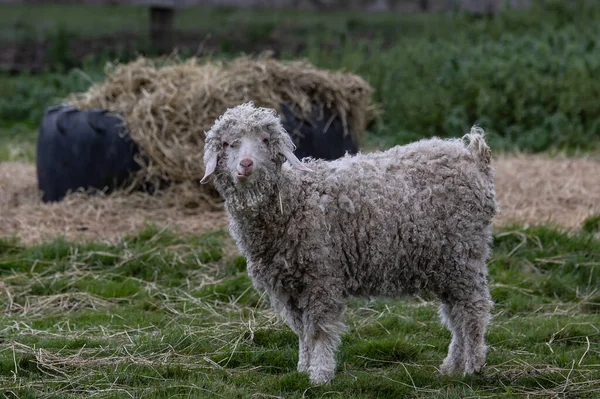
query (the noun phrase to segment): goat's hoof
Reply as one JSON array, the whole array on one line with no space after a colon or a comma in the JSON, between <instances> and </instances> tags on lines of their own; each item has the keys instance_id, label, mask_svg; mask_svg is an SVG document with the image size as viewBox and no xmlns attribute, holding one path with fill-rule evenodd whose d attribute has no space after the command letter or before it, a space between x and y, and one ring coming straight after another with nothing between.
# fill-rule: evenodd
<instances>
[{"instance_id":1,"label":"goat's hoof","mask_svg":"<svg viewBox=\"0 0 600 399\"><path fill-rule=\"evenodd\" d=\"M324 385L330 383L334 376L334 371L320 370L310 370L309 373L309 379L311 384L316 385Z\"/></svg>"},{"instance_id":2,"label":"goat's hoof","mask_svg":"<svg viewBox=\"0 0 600 399\"><path fill-rule=\"evenodd\" d=\"M464 373L466 375L470 375L480 373L483 368L483 366L485 362L485 360L481 359L475 359L473 360L467 360L465 364L465 368Z\"/></svg>"},{"instance_id":3,"label":"goat's hoof","mask_svg":"<svg viewBox=\"0 0 600 399\"><path fill-rule=\"evenodd\" d=\"M303 363L305 362L300 363L300 361L297 366L297 371L301 373L303 373L308 372L309 368L309 367L308 363Z\"/></svg>"},{"instance_id":4,"label":"goat's hoof","mask_svg":"<svg viewBox=\"0 0 600 399\"><path fill-rule=\"evenodd\" d=\"M453 359L445 359L443 363L441 364L439 368L440 372L441 375L452 376L463 373L463 368L457 364L458 362Z\"/></svg>"}]
</instances>

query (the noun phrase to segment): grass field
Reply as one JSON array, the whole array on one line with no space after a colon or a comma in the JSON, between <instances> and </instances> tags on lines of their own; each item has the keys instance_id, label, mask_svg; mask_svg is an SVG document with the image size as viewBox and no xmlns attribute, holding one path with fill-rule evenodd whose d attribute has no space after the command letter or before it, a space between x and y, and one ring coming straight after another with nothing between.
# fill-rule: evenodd
<instances>
[{"instance_id":1,"label":"grass field","mask_svg":"<svg viewBox=\"0 0 600 399\"><path fill-rule=\"evenodd\" d=\"M437 321L436 304L428 298L404 301L352 300L345 318L349 331L344 337L339 356L338 374L330 387L311 387L306 376L295 372L297 344L294 334L283 324L277 322L266 301L254 291L245 275L245 261L227 249L225 233L214 232L185 240L167 231L150 227L116 245L70 243L62 240L26 247L8 240L0 241L0 264L3 317L0 327L0 382L7 397L207 397L245 398L254 397L284 397L395 398L536 397L595 398L600 388L600 242L585 232L569 235L547 228L506 228L496 233L493 256L489 264L492 293L496 306L487 337L490 348L485 373L472 377L440 378L436 374L449 342L449 334Z\"/></svg>"},{"instance_id":2,"label":"grass field","mask_svg":"<svg viewBox=\"0 0 600 399\"><path fill-rule=\"evenodd\" d=\"M56 64L41 74L0 75L0 253L0 398L497 398L600 398L600 211L598 199L600 183L600 100L600 53L598 49L600 7L549 0L548 5L528 13L507 13L489 21L459 16L406 16L347 13L295 13L282 11L194 10L176 16L179 31L202 39L212 34L211 57L230 58L242 52L274 47L284 59L305 57L320 67L359 73L373 85L384 114L368 134L367 148L384 148L432 135L459 136L475 121L487 129L496 160L501 214L494 230L493 250L489 263L491 290L495 305L487 337L489 348L486 367L481 375L449 378L437 375L437 368L445 356L451 335L438 321L436 300L426 297L398 300L352 299L344 319L349 328L339 350L337 376L329 387L311 387L305 374L296 373L297 340L288 327L277 320L265 299L251 287L244 265L227 232L223 212L204 213L193 209L159 209L152 201L128 204L125 199L72 199L61 204L38 204L34 169L36 129L45 107L102 80L105 55L87 58L71 69L60 63L71 58L69 43L82 39L110 37L129 30L146 35L148 17L144 8L104 8L0 6L0 50L17 41L48 41ZM539 157L510 155L514 151L541 153ZM545 157L565 150L571 159Z\"/></svg>"}]
</instances>

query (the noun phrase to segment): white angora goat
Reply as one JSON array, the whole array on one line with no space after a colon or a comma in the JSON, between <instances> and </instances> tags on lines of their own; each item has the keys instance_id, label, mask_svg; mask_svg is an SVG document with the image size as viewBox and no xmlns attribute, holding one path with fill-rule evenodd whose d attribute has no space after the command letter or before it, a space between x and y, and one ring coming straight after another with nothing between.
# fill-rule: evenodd
<instances>
[{"instance_id":1,"label":"white angora goat","mask_svg":"<svg viewBox=\"0 0 600 399\"><path fill-rule=\"evenodd\" d=\"M275 111L246 103L227 110L206 134L204 184L214 175L214 184L224 199L230 219L230 231L247 261L249 275L255 287L267 292L274 307L299 337L299 371L308 371L311 383L328 383L335 374L335 355L344 326L340 319L348 296L378 296L393 297L425 291L433 293L441 300L440 317L452 334L449 352L440 369L445 374L478 372L485 362L486 348L484 337L493 304L488 290L486 262L491 239L490 226L497 209L490 151L479 128L475 128L461 140L432 138L378 152L344 157L335 161L309 160L300 161L293 153L293 146Z\"/></svg>"}]
</instances>

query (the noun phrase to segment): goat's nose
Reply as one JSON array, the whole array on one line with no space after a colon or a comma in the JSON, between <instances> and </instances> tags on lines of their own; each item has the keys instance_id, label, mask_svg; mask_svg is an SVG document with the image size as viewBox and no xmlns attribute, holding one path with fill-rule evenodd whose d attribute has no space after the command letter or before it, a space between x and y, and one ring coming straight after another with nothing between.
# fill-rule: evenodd
<instances>
[{"instance_id":1,"label":"goat's nose","mask_svg":"<svg viewBox=\"0 0 600 399\"><path fill-rule=\"evenodd\" d=\"M248 168L252 166L253 165L253 161L250 159L246 158L240 161L240 165L244 168Z\"/></svg>"}]
</instances>

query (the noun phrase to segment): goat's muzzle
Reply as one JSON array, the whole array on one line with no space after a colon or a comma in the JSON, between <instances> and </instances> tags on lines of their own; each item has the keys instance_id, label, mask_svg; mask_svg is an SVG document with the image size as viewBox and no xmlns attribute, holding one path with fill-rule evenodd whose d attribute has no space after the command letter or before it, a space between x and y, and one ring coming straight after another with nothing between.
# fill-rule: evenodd
<instances>
[{"instance_id":1,"label":"goat's muzzle","mask_svg":"<svg viewBox=\"0 0 600 399\"><path fill-rule=\"evenodd\" d=\"M237 178L240 180L246 179L248 177L253 173L253 162L250 158L245 158L240 161L240 162L237 168Z\"/></svg>"}]
</instances>

